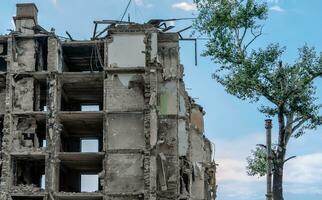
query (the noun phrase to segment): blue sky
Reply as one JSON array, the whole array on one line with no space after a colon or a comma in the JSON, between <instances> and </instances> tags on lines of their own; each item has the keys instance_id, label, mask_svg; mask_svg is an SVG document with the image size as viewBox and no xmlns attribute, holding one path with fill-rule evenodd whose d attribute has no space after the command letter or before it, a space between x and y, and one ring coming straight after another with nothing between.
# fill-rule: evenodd
<instances>
[{"instance_id":1,"label":"blue sky","mask_svg":"<svg viewBox=\"0 0 322 200\"><path fill-rule=\"evenodd\" d=\"M265 184L264 180L253 177L248 177L245 172L245 159L256 144L265 142L264 137L264 116L257 111L258 104L252 104L242 101L225 93L224 89L210 77L216 67L209 58L198 57L199 65L194 67L194 47L192 43L182 41L181 48L181 61L185 68L185 81L190 94L206 109L205 124L206 135L216 144L216 157L219 164L218 175L219 186L218 191L218 200L249 200L264 199ZM15 13L15 2L35 2L39 9L39 23L47 29L54 27L57 34L65 36L66 30L76 39L87 39L91 37L93 26L93 20L110 19L119 19L126 5L129 0L37 0L33 1L1 0L0 7L0 34L5 34L7 29L12 29L12 17ZM270 8L269 15L269 20L265 23L264 36L256 42L255 47L263 47L271 42L278 42L288 48L283 60L291 63L296 59L297 49L306 43L315 46L318 51L322 50L322 11L322 0L267 0ZM292 139L289 146L288 155L297 155L296 159L289 161L286 166L285 181L285 194L286 200L322 200L322 128L311 132L299 139ZM151 18L169 18L192 17L197 14L194 5L188 0L133 0L134 2L130 7L131 19L137 22L144 22ZM205 41L199 41L198 48L199 53L204 50ZM189 22L177 23L178 27L185 27ZM322 89L318 89L318 97L322 97ZM321 86L322 82L317 80L317 86ZM275 135L276 139L276 129L274 129Z\"/></svg>"}]
</instances>

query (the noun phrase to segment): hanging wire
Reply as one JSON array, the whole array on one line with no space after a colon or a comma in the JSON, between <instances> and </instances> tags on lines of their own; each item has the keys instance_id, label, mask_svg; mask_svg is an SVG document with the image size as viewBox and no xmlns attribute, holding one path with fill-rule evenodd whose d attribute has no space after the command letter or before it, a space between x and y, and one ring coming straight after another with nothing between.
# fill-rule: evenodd
<instances>
[{"instance_id":1,"label":"hanging wire","mask_svg":"<svg viewBox=\"0 0 322 200\"><path fill-rule=\"evenodd\" d=\"M100 66L100 68L103 69L104 63L103 65L103 60L100 53L100 48L97 42L95 43L96 47L97 56Z\"/></svg>"},{"instance_id":2,"label":"hanging wire","mask_svg":"<svg viewBox=\"0 0 322 200\"><path fill-rule=\"evenodd\" d=\"M123 14L120 21L123 21L124 17L125 16L132 1L133 0L129 0L129 1Z\"/></svg>"},{"instance_id":3,"label":"hanging wire","mask_svg":"<svg viewBox=\"0 0 322 200\"><path fill-rule=\"evenodd\" d=\"M92 49L90 59L90 70L93 71L95 70L93 69L99 70L104 68L104 65L102 57L100 51L99 41L95 41L92 47ZM94 67L95 64L95 69Z\"/></svg>"}]
</instances>

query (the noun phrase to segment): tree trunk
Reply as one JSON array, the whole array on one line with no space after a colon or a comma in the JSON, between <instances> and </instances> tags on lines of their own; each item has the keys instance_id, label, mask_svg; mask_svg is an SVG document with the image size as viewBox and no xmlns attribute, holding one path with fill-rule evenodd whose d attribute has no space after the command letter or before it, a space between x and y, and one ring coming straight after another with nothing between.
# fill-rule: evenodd
<instances>
[{"instance_id":1,"label":"tree trunk","mask_svg":"<svg viewBox=\"0 0 322 200\"><path fill-rule=\"evenodd\" d=\"M282 142L283 143L280 143L278 147L276 156L277 158L275 162L273 176L273 199L276 200L284 200L283 195L283 180L284 164L286 152L286 143Z\"/></svg>"},{"instance_id":2,"label":"tree trunk","mask_svg":"<svg viewBox=\"0 0 322 200\"><path fill-rule=\"evenodd\" d=\"M278 147L276 153L276 160L274 164L273 181L273 199L276 200L284 200L283 195L283 177L284 163L286 151L287 141L287 134L285 125L284 110L284 106L280 106L279 109L278 114L279 130Z\"/></svg>"},{"instance_id":3,"label":"tree trunk","mask_svg":"<svg viewBox=\"0 0 322 200\"><path fill-rule=\"evenodd\" d=\"M283 164L276 166L275 164L275 169L273 173L273 199L276 200L284 200L283 195L283 174L284 164Z\"/></svg>"}]
</instances>

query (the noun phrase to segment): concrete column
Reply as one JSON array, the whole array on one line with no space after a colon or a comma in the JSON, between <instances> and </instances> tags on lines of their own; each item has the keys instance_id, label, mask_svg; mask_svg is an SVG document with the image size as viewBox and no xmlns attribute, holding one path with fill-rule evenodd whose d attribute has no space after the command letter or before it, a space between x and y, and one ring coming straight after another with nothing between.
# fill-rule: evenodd
<instances>
[{"instance_id":1,"label":"concrete column","mask_svg":"<svg viewBox=\"0 0 322 200\"><path fill-rule=\"evenodd\" d=\"M16 15L14 18L15 23L16 27L16 31L20 32L24 34L33 34L35 33L33 29L38 23L38 10L35 4L33 3L26 3L22 4L17 4Z\"/></svg>"}]
</instances>

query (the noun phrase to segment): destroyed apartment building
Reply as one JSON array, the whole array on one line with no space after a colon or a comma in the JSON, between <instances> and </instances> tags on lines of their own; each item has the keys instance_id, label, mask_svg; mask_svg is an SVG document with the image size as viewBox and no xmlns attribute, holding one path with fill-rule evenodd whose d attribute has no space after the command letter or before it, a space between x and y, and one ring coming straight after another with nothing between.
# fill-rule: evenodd
<instances>
[{"instance_id":1,"label":"destroyed apartment building","mask_svg":"<svg viewBox=\"0 0 322 200\"><path fill-rule=\"evenodd\" d=\"M187 94L183 80L183 67L180 63L179 54L179 33L161 30L156 20L143 24L117 22L107 24L104 35L95 33L93 39L79 41L71 39L62 39L52 31L48 32L37 23L38 10L35 4L17 4L17 12L14 18L16 29L9 34L0 36L0 141L0 200L172 200L176 199L197 200L209 200L215 198L216 183L215 174L216 165L212 159L212 143L204 137L203 108L195 103Z\"/></svg>"}]
</instances>

